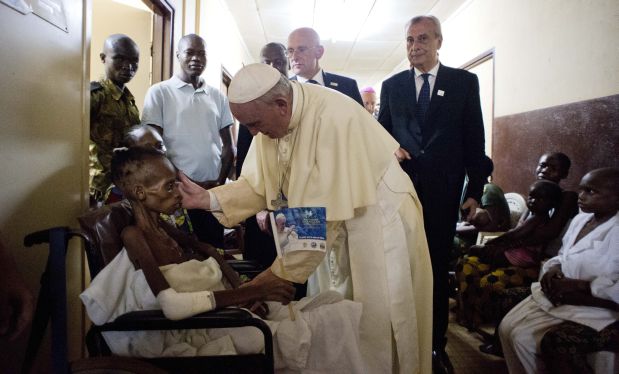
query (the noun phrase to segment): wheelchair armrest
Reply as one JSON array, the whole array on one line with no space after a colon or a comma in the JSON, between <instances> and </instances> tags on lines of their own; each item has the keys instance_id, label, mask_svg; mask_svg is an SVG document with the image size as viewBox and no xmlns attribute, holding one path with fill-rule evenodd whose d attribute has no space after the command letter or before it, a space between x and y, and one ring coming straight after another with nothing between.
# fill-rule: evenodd
<instances>
[{"instance_id":1,"label":"wheelchair armrest","mask_svg":"<svg viewBox=\"0 0 619 374\"><path fill-rule=\"evenodd\" d=\"M150 330L172 330L233 327L251 326L257 328L262 332L264 340L264 353L266 362L268 366L266 372L272 372L274 363L273 348L273 337L270 329L264 321L255 317L245 309L230 307L215 310L199 314L186 319L175 321L167 319L161 310L152 310L132 312L119 316L113 321L100 326L93 325L88 333L89 349L96 347L97 352L110 352L105 342L94 337L103 331L127 331ZM99 343L106 346L102 348Z\"/></svg>"},{"instance_id":2,"label":"wheelchair armrest","mask_svg":"<svg viewBox=\"0 0 619 374\"><path fill-rule=\"evenodd\" d=\"M113 321L97 327L102 331L125 331L148 330L173 330L228 327L232 327L253 326L271 335L270 330L264 321L258 318L253 317L248 311L238 308L224 308L199 314L186 319L176 321L167 319L161 310L155 310L139 311L127 313L118 317Z\"/></svg>"},{"instance_id":3,"label":"wheelchair armrest","mask_svg":"<svg viewBox=\"0 0 619 374\"><path fill-rule=\"evenodd\" d=\"M65 226L60 227L55 227L34 232L31 233L25 236L23 242L25 247L31 247L35 245L46 243L50 243L50 232L54 231L63 233L65 236L65 240L67 240L74 236L84 237L83 233L79 230L73 230Z\"/></svg>"},{"instance_id":4,"label":"wheelchair armrest","mask_svg":"<svg viewBox=\"0 0 619 374\"><path fill-rule=\"evenodd\" d=\"M30 247L37 244L48 243L49 243L49 229L38 231L29 234L24 237L24 246L26 247Z\"/></svg>"}]
</instances>

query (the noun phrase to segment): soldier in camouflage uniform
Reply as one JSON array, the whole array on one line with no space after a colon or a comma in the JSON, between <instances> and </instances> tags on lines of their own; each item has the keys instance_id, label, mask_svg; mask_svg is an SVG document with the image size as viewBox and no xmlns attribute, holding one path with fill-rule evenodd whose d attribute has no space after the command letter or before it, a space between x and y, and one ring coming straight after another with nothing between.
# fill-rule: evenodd
<instances>
[{"instance_id":1,"label":"soldier in camouflage uniform","mask_svg":"<svg viewBox=\"0 0 619 374\"><path fill-rule=\"evenodd\" d=\"M120 145L127 129L132 126L140 123L140 116L133 96L125 85L134 77L138 67L139 59L139 50L135 42L126 35L115 34L108 37L104 43L103 50L100 54L101 61L105 66L105 78L99 81L91 82L90 135L89 157L90 171L89 183L91 204L96 204L104 201L112 185L110 174L110 165L113 149Z\"/></svg>"}]
</instances>

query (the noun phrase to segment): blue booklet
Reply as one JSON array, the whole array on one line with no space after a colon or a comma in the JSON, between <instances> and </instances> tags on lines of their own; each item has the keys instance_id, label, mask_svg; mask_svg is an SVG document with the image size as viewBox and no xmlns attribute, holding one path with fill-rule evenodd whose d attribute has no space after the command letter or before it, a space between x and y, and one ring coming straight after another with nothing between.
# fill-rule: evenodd
<instances>
[{"instance_id":1,"label":"blue booklet","mask_svg":"<svg viewBox=\"0 0 619 374\"><path fill-rule=\"evenodd\" d=\"M296 208L284 208L270 213L270 218L278 256L283 257L289 252L302 250L326 252L326 207L298 207Z\"/></svg>"}]
</instances>

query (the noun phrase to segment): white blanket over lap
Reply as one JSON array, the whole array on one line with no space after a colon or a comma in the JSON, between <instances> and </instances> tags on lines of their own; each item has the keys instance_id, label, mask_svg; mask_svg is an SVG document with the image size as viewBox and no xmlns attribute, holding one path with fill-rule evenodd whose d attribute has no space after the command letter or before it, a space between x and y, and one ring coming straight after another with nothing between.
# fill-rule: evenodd
<instances>
[{"instance_id":1,"label":"white blanket over lap","mask_svg":"<svg viewBox=\"0 0 619 374\"><path fill-rule=\"evenodd\" d=\"M270 312L266 322L273 332L275 364L280 372L327 373L360 373L364 371L359 347L359 325L362 309L361 303L345 300L337 292L327 292L294 303L295 321L290 320L288 308L278 303L269 303ZM263 350L263 335L253 327L167 331L105 332L104 337L114 354L124 356L152 357L171 356L217 355L243 353L256 353ZM161 309L141 270L136 271L124 249L93 280L90 286L80 296L92 321L97 325L112 321L120 315L138 310ZM193 260L180 264L167 265L161 268L167 281L177 292L183 292L224 289L221 279L221 271L215 259L209 259L202 261Z\"/></svg>"}]
</instances>

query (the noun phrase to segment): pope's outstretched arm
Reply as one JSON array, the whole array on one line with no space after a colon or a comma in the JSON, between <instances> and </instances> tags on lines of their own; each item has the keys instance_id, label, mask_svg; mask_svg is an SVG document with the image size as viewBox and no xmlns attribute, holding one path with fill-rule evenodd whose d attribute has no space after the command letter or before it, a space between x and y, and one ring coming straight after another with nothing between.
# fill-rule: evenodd
<instances>
[{"instance_id":1,"label":"pope's outstretched arm","mask_svg":"<svg viewBox=\"0 0 619 374\"><path fill-rule=\"evenodd\" d=\"M264 196L255 192L246 180L242 177L238 180L225 185L206 190L192 181L179 170L178 177L180 181L179 186L179 190L182 196L182 204L184 208L191 209L202 209L212 211L215 217L220 223L226 227L232 227L248 217L253 215L266 208L266 205Z\"/></svg>"},{"instance_id":2,"label":"pope's outstretched arm","mask_svg":"<svg viewBox=\"0 0 619 374\"><path fill-rule=\"evenodd\" d=\"M210 209L210 197L208 191L203 188L192 181L182 172L178 170L178 177L180 181L179 190L182 196L182 203L184 208L191 209L203 209L207 210Z\"/></svg>"}]
</instances>

